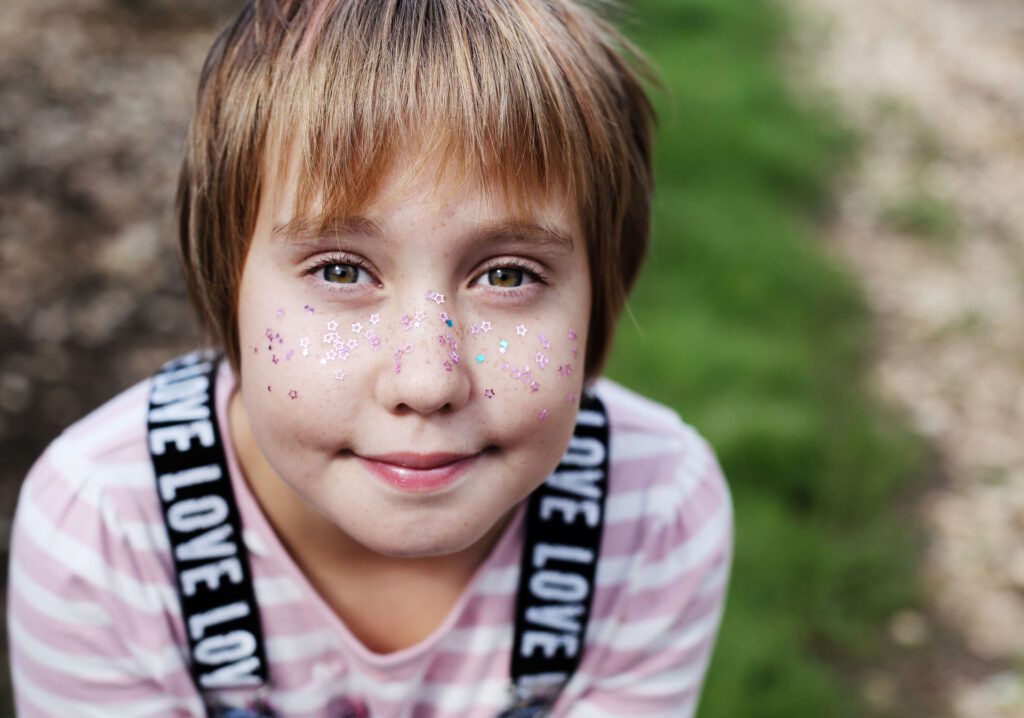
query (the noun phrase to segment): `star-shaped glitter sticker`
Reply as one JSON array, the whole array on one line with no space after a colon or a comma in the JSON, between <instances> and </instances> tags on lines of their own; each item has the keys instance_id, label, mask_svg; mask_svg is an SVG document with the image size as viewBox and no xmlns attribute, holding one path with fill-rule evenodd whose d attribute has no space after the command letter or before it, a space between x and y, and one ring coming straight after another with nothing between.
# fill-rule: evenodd
<instances>
[{"instance_id":1,"label":"star-shaped glitter sticker","mask_svg":"<svg viewBox=\"0 0 1024 718\"><path fill-rule=\"evenodd\" d=\"M530 386L531 392L535 393L539 391L540 387L539 383L535 381L530 384Z\"/></svg>"},{"instance_id":2,"label":"star-shaped glitter sticker","mask_svg":"<svg viewBox=\"0 0 1024 718\"><path fill-rule=\"evenodd\" d=\"M566 364L558 366L558 371L561 376L566 377L570 375L572 371L572 365Z\"/></svg>"},{"instance_id":3,"label":"star-shaped glitter sticker","mask_svg":"<svg viewBox=\"0 0 1024 718\"><path fill-rule=\"evenodd\" d=\"M370 315L369 320L370 324L375 325L379 324L381 320L378 313L374 313Z\"/></svg>"},{"instance_id":4,"label":"star-shaped glitter sticker","mask_svg":"<svg viewBox=\"0 0 1024 718\"><path fill-rule=\"evenodd\" d=\"M489 389L485 389L484 394L486 398L490 399L494 397L495 393L493 389L487 388Z\"/></svg>"},{"instance_id":5,"label":"star-shaped glitter sticker","mask_svg":"<svg viewBox=\"0 0 1024 718\"><path fill-rule=\"evenodd\" d=\"M538 417L538 421L545 421L549 416L549 412L546 407L539 412Z\"/></svg>"},{"instance_id":6,"label":"star-shaped glitter sticker","mask_svg":"<svg viewBox=\"0 0 1024 718\"><path fill-rule=\"evenodd\" d=\"M567 334L568 338L572 341L576 341L577 339L577 335L575 331L570 329Z\"/></svg>"},{"instance_id":7,"label":"star-shaped glitter sticker","mask_svg":"<svg viewBox=\"0 0 1024 718\"><path fill-rule=\"evenodd\" d=\"M300 341L300 347L304 348L308 348L310 343L310 341L308 337L303 337Z\"/></svg>"},{"instance_id":8,"label":"star-shaped glitter sticker","mask_svg":"<svg viewBox=\"0 0 1024 718\"><path fill-rule=\"evenodd\" d=\"M473 335L477 335L480 333L481 329L478 324L475 324L471 325L471 332Z\"/></svg>"},{"instance_id":9,"label":"star-shaped glitter sticker","mask_svg":"<svg viewBox=\"0 0 1024 718\"><path fill-rule=\"evenodd\" d=\"M347 347L350 349L354 349L358 346L358 342L357 340L353 338L354 339L349 339L347 343Z\"/></svg>"},{"instance_id":10,"label":"star-shaped glitter sticker","mask_svg":"<svg viewBox=\"0 0 1024 718\"><path fill-rule=\"evenodd\" d=\"M434 293L434 295L432 298L435 303L439 305L445 303L445 296L441 293Z\"/></svg>"},{"instance_id":11,"label":"star-shaped glitter sticker","mask_svg":"<svg viewBox=\"0 0 1024 718\"><path fill-rule=\"evenodd\" d=\"M323 335L323 343L330 344L334 342L337 337L337 334L333 332Z\"/></svg>"},{"instance_id":12,"label":"star-shaped glitter sticker","mask_svg":"<svg viewBox=\"0 0 1024 718\"><path fill-rule=\"evenodd\" d=\"M485 320L481 322L480 327L481 330L486 333L492 331L492 326L491 321Z\"/></svg>"},{"instance_id":13,"label":"star-shaped glitter sticker","mask_svg":"<svg viewBox=\"0 0 1024 718\"><path fill-rule=\"evenodd\" d=\"M359 334L362 330L362 325L360 322L356 322L351 325L351 332Z\"/></svg>"},{"instance_id":14,"label":"star-shaped glitter sticker","mask_svg":"<svg viewBox=\"0 0 1024 718\"><path fill-rule=\"evenodd\" d=\"M278 308L275 313L276 317L279 318L283 318L285 315L285 309L283 308Z\"/></svg>"},{"instance_id":15,"label":"star-shaped glitter sticker","mask_svg":"<svg viewBox=\"0 0 1024 718\"><path fill-rule=\"evenodd\" d=\"M295 389L290 389L288 393L289 398L293 400L297 398L298 397L298 393Z\"/></svg>"},{"instance_id":16,"label":"star-shaped glitter sticker","mask_svg":"<svg viewBox=\"0 0 1024 718\"><path fill-rule=\"evenodd\" d=\"M550 360L541 352L537 352L535 355L535 360L538 366L542 369L546 367Z\"/></svg>"},{"instance_id":17,"label":"star-shaped glitter sticker","mask_svg":"<svg viewBox=\"0 0 1024 718\"><path fill-rule=\"evenodd\" d=\"M527 327L523 324L518 324L515 329L518 336L525 336L527 333Z\"/></svg>"},{"instance_id":18,"label":"star-shaped glitter sticker","mask_svg":"<svg viewBox=\"0 0 1024 718\"><path fill-rule=\"evenodd\" d=\"M412 322L412 318L407 314L401 318L401 322L403 326L407 329L411 327Z\"/></svg>"},{"instance_id":19,"label":"star-shaped glitter sticker","mask_svg":"<svg viewBox=\"0 0 1024 718\"><path fill-rule=\"evenodd\" d=\"M336 380L343 381L346 376L346 372L341 369L336 370L334 376Z\"/></svg>"},{"instance_id":20,"label":"star-shaped glitter sticker","mask_svg":"<svg viewBox=\"0 0 1024 718\"><path fill-rule=\"evenodd\" d=\"M541 333L538 338L541 344L544 349L550 349L550 341Z\"/></svg>"},{"instance_id":21,"label":"star-shaped glitter sticker","mask_svg":"<svg viewBox=\"0 0 1024 718\"><path fill-rule=\"evenodd\" d=\"M338 325L336 321L333 319L327 322L326 327L330 333L336 331Z\"/></svg>"},{"instance_id":22,"label":"star-shaped glitter sticker","mask_svg":"<svg viewBox=\"0 0 1024 718\"><path fill-rule=\"evenodd\" d=\"M419 327L425 318L425 313L419 310L417 310L414 315L413 319L415 327Z\"/></svg>"}]
</instances>

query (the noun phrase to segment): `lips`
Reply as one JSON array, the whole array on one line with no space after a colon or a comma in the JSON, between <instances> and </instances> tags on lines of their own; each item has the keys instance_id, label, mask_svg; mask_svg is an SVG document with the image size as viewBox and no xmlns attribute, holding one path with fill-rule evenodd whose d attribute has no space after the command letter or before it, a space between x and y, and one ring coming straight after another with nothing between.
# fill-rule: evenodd
<instances>
[{"instance_id":1,"label":"lips","mask_svg":"<svg viewBox=\"0 0 1024 718\"><path fill-rule=\"evenodd\" d=\"M397 452L377 455L356 455L365 467L388 484L401 490L414 493L422 493L438 491L452 484L474 464L479 457L480 453L462 454L445 452L429 453Z\"/></svg>"}]
</instances>

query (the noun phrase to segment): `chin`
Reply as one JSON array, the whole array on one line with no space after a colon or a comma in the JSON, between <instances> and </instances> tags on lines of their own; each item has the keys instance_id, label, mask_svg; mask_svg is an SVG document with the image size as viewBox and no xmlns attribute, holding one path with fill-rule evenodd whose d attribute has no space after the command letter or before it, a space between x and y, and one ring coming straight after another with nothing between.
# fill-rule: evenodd
<instances>
[{"instance_id":1,"label":"chin","mask_svg":"<svg viewBox=\"0 0 1024 718\"><path fill-rule=\"evenodd\" d=\"M386 532L377 531L365 536L353 536L367 548L381 555L396 559L428 558L453 555L468 549L485 537L490 526L477 527L462 525L454 525L438 526L436 518L427 519L430 525L419 525L407 530L392 532L389 528Z\"/></svg>"}]
</instances>

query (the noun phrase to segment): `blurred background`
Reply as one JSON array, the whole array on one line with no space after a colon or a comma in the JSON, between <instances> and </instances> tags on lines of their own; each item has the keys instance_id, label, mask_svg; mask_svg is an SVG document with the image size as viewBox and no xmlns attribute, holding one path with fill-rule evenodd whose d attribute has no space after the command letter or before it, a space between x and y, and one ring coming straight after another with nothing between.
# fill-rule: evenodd
<instances>
[{"instance_id":1,"label":"blurred background","mask_svg":"<svg viewBox=\"0 0 1024 718\"><path fill-rule=\"evenodd\" d=\"M653 254L618 334L610 376L675 408L715 445L734 492L738 548L727 611L700 709L701 718L900 717L1013 718L1024 713L1024 320L1024 3L1011 0L633 0L621 18L625 31L651 56L667 87L656 95L661 116ZM35 458L62 429L197 341L175 259L172 205L182 140L202 60L216 32L242 5L236 0L8 0L0 8L0 569L5 572L9 525L21 481ZM12 715L5 652L0 658L0 715Z\"/></svg>"}]
</instances>

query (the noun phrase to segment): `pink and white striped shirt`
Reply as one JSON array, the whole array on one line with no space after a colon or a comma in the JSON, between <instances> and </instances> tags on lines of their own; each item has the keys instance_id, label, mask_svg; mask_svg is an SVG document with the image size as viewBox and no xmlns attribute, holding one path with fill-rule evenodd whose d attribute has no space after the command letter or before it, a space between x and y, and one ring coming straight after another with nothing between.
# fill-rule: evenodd
<instances>
[{"instance_id":1,"label":"pink and white striped shirt","mask_svg":"<svg viewBox=\"0 0 1024 718\"><path fill-rule=\"evenodd\" d=\"M64 432L35 464L21 491L12 537L8 617L12 674L20 717L204 716L204 707L188 672L188 655L170 552L146 441L147 383L131 388ZM610 472L603 543L583 660L551 712L571 718L682 717L694 714L724 606L732 549L732 512L729 494L713 452L701 437L669 410L604 379L595 388L607 407L611 428ZM281 717L341 718L345 697L364 702L370 716L493 718L506 707L525 501L441 625L426 640L397 652L381 655L367 650L323 601L279 541L249 489L229 444L225 447L251 561L273 684L265 700ZM225 363L217 383L216 406L222 427L235 378ZM219 696L228 705L246 706L256 696L237 690Z\"/></svg>"}]
</instances>

